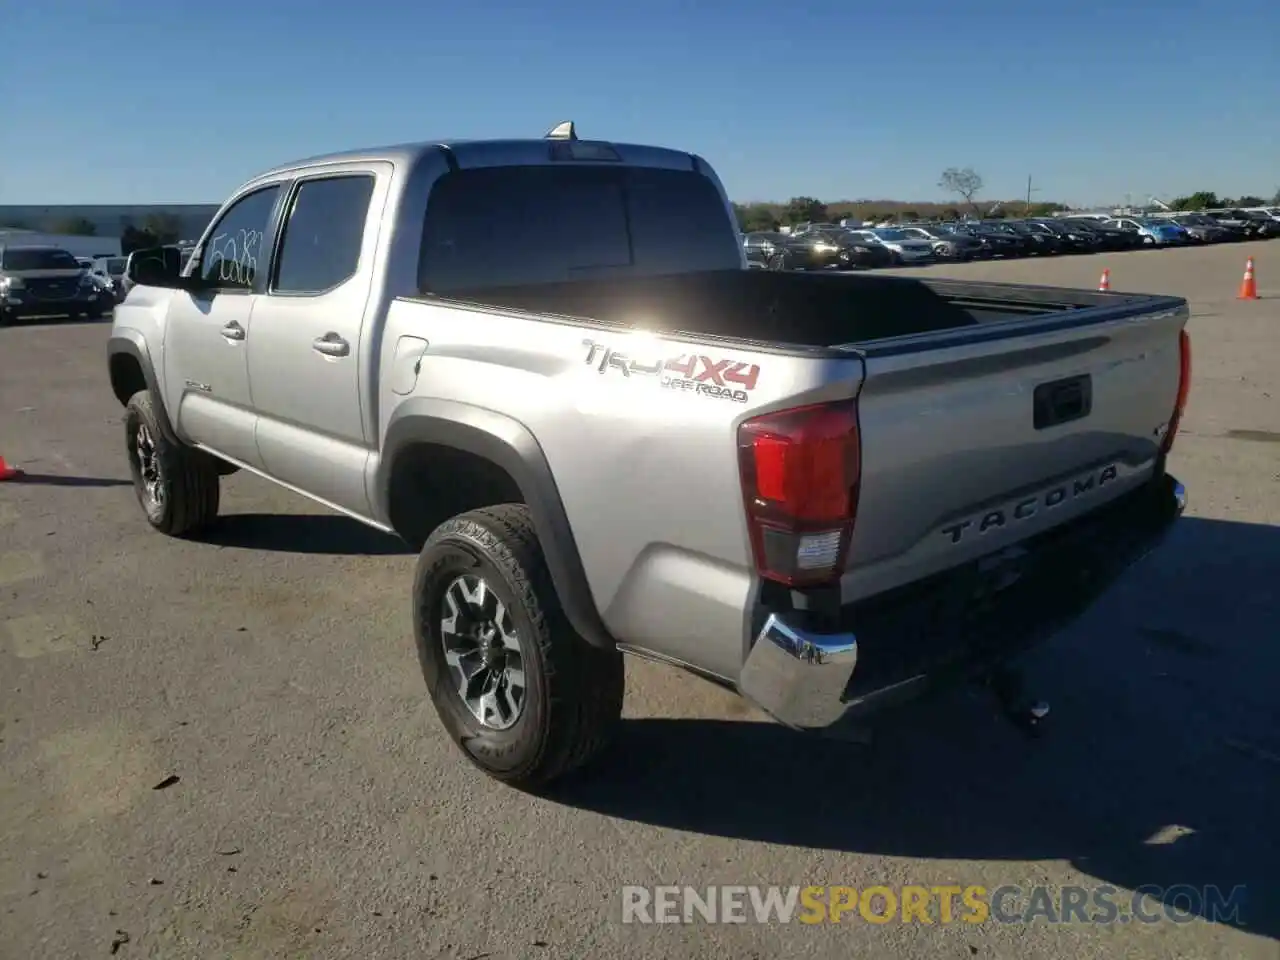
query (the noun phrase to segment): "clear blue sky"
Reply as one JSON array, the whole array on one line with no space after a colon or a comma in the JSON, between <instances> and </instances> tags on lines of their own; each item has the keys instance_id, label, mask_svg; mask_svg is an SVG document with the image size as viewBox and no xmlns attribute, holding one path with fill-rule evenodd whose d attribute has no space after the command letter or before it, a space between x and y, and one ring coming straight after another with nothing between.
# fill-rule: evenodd
<instances>
[{"instance_id":1,"label":"clear blue sky","mask_svg":"<svg viewBox=\"0 0 1280 960\"><path fill-rule=\"evenodd\" d=\"M944 199L937 178L946 166L973 166L985 178L987 198L1021 196L1031 173L1040 198L1086 204L1202 190L1271 195L1280 185L1280 0L889 0L713 0L709 2L565 0L429 2L425 0L261 0L228 5L165 0L3 0L4 54L0 64L0 204L214 202L264 166L333 149L432 138L541 135L557 120L572 118L586 137L656 143L700 152L717 167L734 199L855 198Z\"/></svg>"}]
</instances>

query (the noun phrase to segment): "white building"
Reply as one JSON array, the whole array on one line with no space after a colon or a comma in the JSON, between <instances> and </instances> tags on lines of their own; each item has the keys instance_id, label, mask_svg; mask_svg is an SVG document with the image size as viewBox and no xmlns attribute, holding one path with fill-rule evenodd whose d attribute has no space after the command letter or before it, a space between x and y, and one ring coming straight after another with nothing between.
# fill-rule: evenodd
<instances>
[{"instance_id":1,"label":"white building","mask_svg":"<svg viewBox=\"0 0 1280 960\"><path fill-rule=\"evenodd\" d=\"M121 256L121 243L119 237L104 237L57 234L26 230L0 229L0 248L9 247L51 246L66 250L76 257Z\"/></svg>"}]
</instances>

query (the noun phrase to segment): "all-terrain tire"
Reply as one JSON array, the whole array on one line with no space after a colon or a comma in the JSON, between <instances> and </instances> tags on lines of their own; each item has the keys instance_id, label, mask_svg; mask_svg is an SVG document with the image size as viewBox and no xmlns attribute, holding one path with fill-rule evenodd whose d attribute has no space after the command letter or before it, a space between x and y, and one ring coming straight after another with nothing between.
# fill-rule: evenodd
<instances>
[{"instance_id":1,"label":"all-terrain tire","mask_svg":"<svg viewBox=\"0 0 1280 960\"><path fill-rule=\"evenodd\" d=\"M415 638L424 679L438 714L448 733L472 762L495 779L532 791L586 765L606 748L620 724L625 682L621 652L593 646L576 633L563 613L526 505L504 504L466 512L443 523L427 538L416 567L413 607ZM443 619L446 611L445 591L461 576L479 577L510 615L518 641L525 682L523 706L512 725L502 730L481 723L465 703L445 658Z\"/></svg>"},{"instance_id":2,"label":"all-terrain tire","mask_svg":"<svg viewBox=\"0 0 1280 960\"><path fill-rule=\"evenodd\" d=\"M151 527L171 536L189 535L206 526L216 518L219 506L220 488L216 460L202 451L169 441L161 427L149 391L136 392L128 401L125 414L126 446L135 492Z\"/></svg>"}]
</instances>

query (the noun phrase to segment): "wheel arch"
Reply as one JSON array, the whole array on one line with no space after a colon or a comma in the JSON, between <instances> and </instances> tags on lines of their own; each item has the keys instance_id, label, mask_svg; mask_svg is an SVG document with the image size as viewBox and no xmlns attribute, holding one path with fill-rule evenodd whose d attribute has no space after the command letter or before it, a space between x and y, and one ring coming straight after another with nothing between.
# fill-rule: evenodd
<instances>
[{"instance_id":1,"label":"wheel arch","mask_svg":"<svg viewBox=\"0 0 1280 960\"><path fill-rule=\"evenodd\" d=\"M142 389L149 391L154 411L161 429L167 439L174 443L181 443L168 416L163 397L159 389L152 360L144 335L138 331L126 329L113 331L108 341L108 369L112 392L122 407L126 405L132 395Z\"/></svg>"},{"instance_id":2,"label":"wheel arch","mask_svg":"<svg viewBox=\"0 0 1280 960\"><path fill-rule=\"evenodd\" d=\"M612 650L616 645L597 609L566 512L553 475L542 448L528 428L510 416L460 402L433 398L414 398L402 402L389 419L372 493L377 513L403 536L395 520L404 516L403 497L415 495L409 484L415 462L438 463L441 469L453 466L458 472L449 474L453 488L470 489L472 484L483 490L518 492L519 498L528 508L561 606L576 631L593 646ZM492 504L472 502L466 508Z\"/></svg>"}]
</instances>

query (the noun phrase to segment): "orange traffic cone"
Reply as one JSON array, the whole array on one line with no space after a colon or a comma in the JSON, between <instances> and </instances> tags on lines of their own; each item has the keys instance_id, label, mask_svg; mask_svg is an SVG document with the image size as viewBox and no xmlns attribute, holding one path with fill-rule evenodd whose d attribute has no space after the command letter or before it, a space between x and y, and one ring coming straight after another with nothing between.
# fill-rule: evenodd
<instances>
[{"instance_id":1,"label":"orange traffic cone","mask_svg":"<svg viewBox=\"0 0 1280 960\"><path fill-rule=\"evenodd\" d=\"M11 480L22 476L23 472L18 468L9 466L6 462L3 456L0 456L0 481Z\"/></svg>"},{"instance_id":2,"label":"orange traffic cone","mask_svg":"<svg viewBox=\"0 0 1280 960\"><path fill-rule=\"evenodd\" d=\"M1098 291L1105 292L1110 290L1110 273L1109 269L1104 268L1098 286Z\"/></svg>"},{"instance_id":3,"label":"orange traffic cone","mask_svg":"<svg viewBox=\"0 0 1280 960\"><path fill-rule=\"evenodd\" d=\"M1255 300L1259 299L1256 284L1253 258L1249 257L1247 260L1245 271L1238 294L1238 299L1249 300Z\"/></svg>"}]
</instances>

